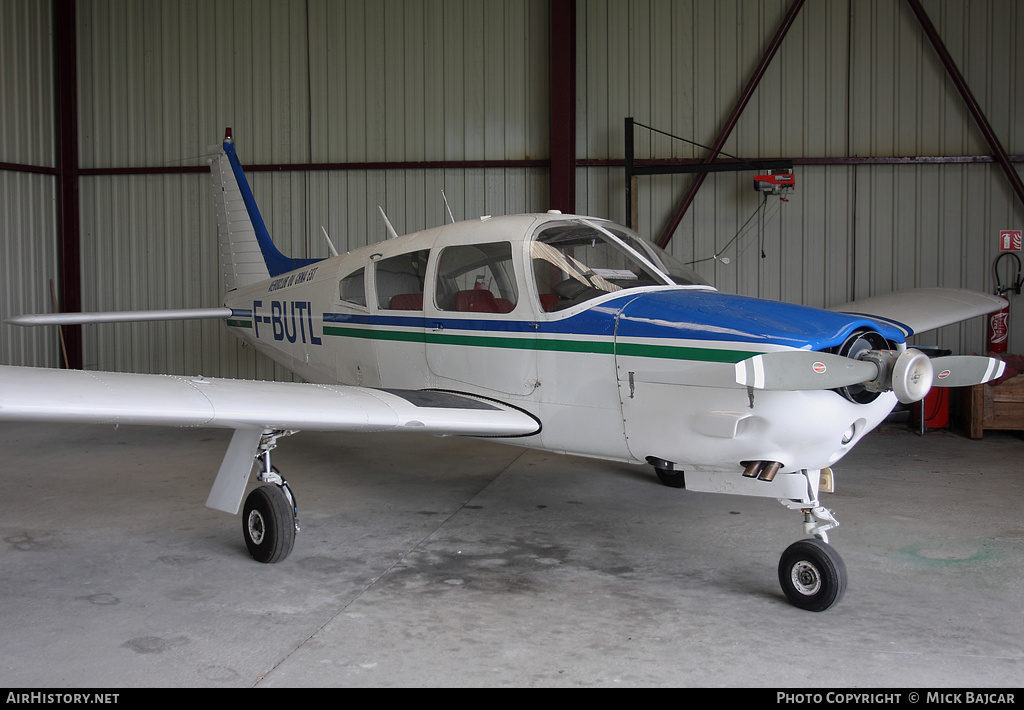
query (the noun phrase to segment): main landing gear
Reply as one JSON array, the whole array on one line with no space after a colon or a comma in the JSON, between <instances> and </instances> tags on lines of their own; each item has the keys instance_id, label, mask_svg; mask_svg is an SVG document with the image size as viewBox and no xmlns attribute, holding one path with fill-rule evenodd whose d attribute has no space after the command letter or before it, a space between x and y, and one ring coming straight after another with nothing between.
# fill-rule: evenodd
<instances>
[{"instance_id":1,"label":"main landing gear","mask_svg":"<svg viewBox=\"0 0 1024 710\"><path fill-rule=\"evenodd\" d=\"M649 456L646 460L654 467L660 481L667 486L709 492L728 493L777 498L785 507L803 512L805 533L811 538L798 541L784 551L779 561L778 578L784 594L791 603L801 609L818 612L829 609L841 600L847 587L847 572L843 560L828 543L828 531L840 525L829 510L819 504L818 497L823 471L805 470L798 473L755 478L745 475L739 483L724 479L722 474L703 475L696 473L689 479L670 462Z\"/></svg>"},{"instance_id":2,"label":"main landing gear","mask_svg":"<svg viewBox=\"0 0 1024 710\"><path fill-rule=\"evenodd\" d=\"M259 453L256 457L258 480L266 484L252 490L245 500L242 519L243 534L249 554L258 562L273 563L285 560L292 550L296 533L299 529L295 498L287 483L270 461L270 451L275 447L277 439L283 432L274 432L265 435L260 443Z\"/></svg>"}]
</instances>

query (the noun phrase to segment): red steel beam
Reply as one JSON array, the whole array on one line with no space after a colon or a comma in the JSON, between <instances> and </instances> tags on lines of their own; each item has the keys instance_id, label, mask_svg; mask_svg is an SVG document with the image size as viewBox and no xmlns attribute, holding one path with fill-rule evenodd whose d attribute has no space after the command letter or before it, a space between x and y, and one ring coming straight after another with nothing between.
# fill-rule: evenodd
<instances>
[{"instance_id":1,"label":"red steel beam","mask_svg":"<svg viewBox=\"0 0 1024 710\"><path fill-rule=\"evenodd\" d=\"M487 169L549 167L551 162L546 159L510 160L459 160L437 161L395 161L320 163L243 164L245 173L268 172L368 171L373 170L419 170L483 168ZM193 166L173 166L82 168L78 171L81 176L209 173L210 169L206 164ZM5 163L0 163L0 169L4 169ZM46 169L40 169L36 171L45 173Z\"/></svg>"},{"instance_id":2,"label":"red steel beam","mask_svg":"<svg viewBox=\"0 0 1024 710\"><path fill-rule=\"evenodd\" d=\"M718 138L712 146L712 150L703 162L710 163L716 158L728 139L738 120L753 94L803 5L805 0L794 0L782 22L767 48L763 57L752 75ZM707 173L698 173L659 240L659 244L663 249L667 245L707 176Z\"/></svg>"},{"instance_id":3,"label":"red steel beam","mask_svg":"<svg viewBox=\"0 0 1024 710\"><path fill-rule=\"evenodd\" d=\"M298 172L384 170L456 169L479 168L493 169L512 168L550 168L550 159L526 159L517 160L407 161L347 163L244 164L245 173L293 171ZM994 163L998 160L992 155L924 156L787 157L759 158L758 162L787 161L795 165L851 165L892 164ZM78 176L201 174L209 173L209 166L166 166L87 168L79 168ZM635 166L687 166L704 164L704 159L684 158L650 158L635 160ZM57 168L0 161L0 171L24 172L57 175ZM575 163L576 168L601 167L624 167L626 161L621 158L576 158ZM1010 163L1024 163L1024 154L1008 154ZM711 162L736 163L736 159L723 158Z\"/></svg>"},{"instance_id":4,"label":"red steel beam","mask_svg":"<svg viewBox=\"0 0 1024 710\"><path fill-rule=\"evenodd\" d=\"M77 312L82 310L81 276L81 242L79 181L78 110L77 94L76 5L75 0L55 0L53 5L54 21L54 41L57 160L57 214L60 298L60 309L65 312ZM82 332L81 326L64 326L63 332L68 368L81 369L83 365Z\"/></svg>"},{"instance_id":5,"label":"red steel beam","mask_svg":"<svg viewBox=\"0 0 1024 710\"><path fill-rule=\"evenodd\" d=\"M999 163L1022 204L1024 206L1024 183L1017 172L962 75L953 61L944 43L934 27L919 0L907 0L928 38L942 61L947 73L959 92L971 114L989 145L997 162Z\"/></svg>"},{"instance_id":6,"label":"red steel beam","mask_svg":"<svg viewBox=\"0 0 1024 710\"><path fill-rule=\"evenodd\" d=\"M576 99L576 0L550 0L550 100L549 105L550 175L550 208L571 214L575 212L575 181L576 159L575 153Z\"/></svg>"}]
</instances>

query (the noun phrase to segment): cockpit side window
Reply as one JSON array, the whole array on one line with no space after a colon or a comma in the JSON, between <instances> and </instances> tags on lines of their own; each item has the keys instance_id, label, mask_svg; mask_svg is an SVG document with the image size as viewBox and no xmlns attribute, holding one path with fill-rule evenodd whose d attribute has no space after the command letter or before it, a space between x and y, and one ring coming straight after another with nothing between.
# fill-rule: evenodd
<instances>
[{"instance_id":1,"label":"cockpit side window","mask_svg":"<svg viewBox=\"0 0 1024 710\"><path fill-rule=\"evenodd\" d=\"M439 310L446 311L488 313L507 313L512 311L518 301L518 292L512 260L512 245L507 242L498 242L472 245L461 245L446 247L439 256L435 293L435 305Z\"/></svg>"},{"instance_id":2,"label":"cockpit side window","mask_svg":"<svg viewBox=\"0 0 1024 710\"><path fill-rule=\"evenodd\" d=\"M376 261L375 279L378 307L383 310L423 310L423 294L427 263L429 258L429 250L419 250Z\"/></svg>"},{"instance_id":3,"label":"cockpit side window","mask_svg":"<svg viewBox=\"0 0 1024 710\"><path fill-rule=\"evenodd\" d=\"M675 263L662 251L638 238L635 234L616 225L606 224L599 228L586 221L553 224L539 231L531 245L531 255L540 304L546 312L561 310L608 293L639 287L657 285L704 285L703 280L689 269Z\"/></svg>"},{"instance_id":4,"label":"cockpit side window","mask_svg":"<svg viewBox=\"0 0 1024 710\"><path fill-rule=\"evenodd\" d=\"M610 240L598 230L581 223L552 225L539 233L531 245L531 254L540 302L545 311L561 310L602 295L637 286L663 284L664 281L644 267L633 255Z\"/></svg>"}]
</instances>

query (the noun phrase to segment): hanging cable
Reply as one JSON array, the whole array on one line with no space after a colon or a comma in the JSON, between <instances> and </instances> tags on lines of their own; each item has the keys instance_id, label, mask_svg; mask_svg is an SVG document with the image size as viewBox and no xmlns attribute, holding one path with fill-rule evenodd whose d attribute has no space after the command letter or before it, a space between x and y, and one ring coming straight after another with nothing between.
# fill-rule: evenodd
<instances>
[{"instance_id":1,"label":"hanging cable","mask_svg":"<svg viewBox=\"0 0 1024 710\"><path fill-rule=\"evenodd\" d=\"M759 222L760 252L760 256L762 260L766 258L766 254L764 250L765 238L764 221L765 223L763 211ZM764 201L767 201L767 193L765 193Z\"/></svg>"},{"instance_id":2,"label":"hanging cable","mask_svg":"<svg viewBox=\"0 0 1024 710\"><path fill-rule=\"evenodd\" d=\"M748 227L758 214L763 212L767 202L767 193L764 198L754 211L747 219L732 238L720 249L713 256L689 262L687 262L687 266L714 260L721 260L728 265L727 257L723 260L722 254L735 242L744 234Z\"/></svg>"}]
</instances>

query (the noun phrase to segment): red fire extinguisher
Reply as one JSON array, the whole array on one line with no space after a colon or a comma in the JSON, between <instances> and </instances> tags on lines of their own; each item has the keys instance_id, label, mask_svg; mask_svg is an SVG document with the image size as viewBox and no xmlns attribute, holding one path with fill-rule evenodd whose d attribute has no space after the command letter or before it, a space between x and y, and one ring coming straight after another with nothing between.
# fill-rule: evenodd
<instances>
[{"instance_id":1,"label":"red fire extinguisher","mask_svg":"<svg viewBox=\"0 0 1024 710\"><path fill-rule=\"evenodd\" d=\"M1016 294L1020 294L1024 279L1021 275L1021 260L1015 253L1005 252L996 259L993 266L996 285L996 295L1006 298L1007 294L1012 290ZM1008 339L1009 309L1009 301L1000 311L990 314L987 338L987 350L991 353L1007 353ZM1011 284L1003 285L1000 279L998 269L999 261L1008 256L1012 257L1016 262L1016 275Z\"/></svg>"}]
</instances>

